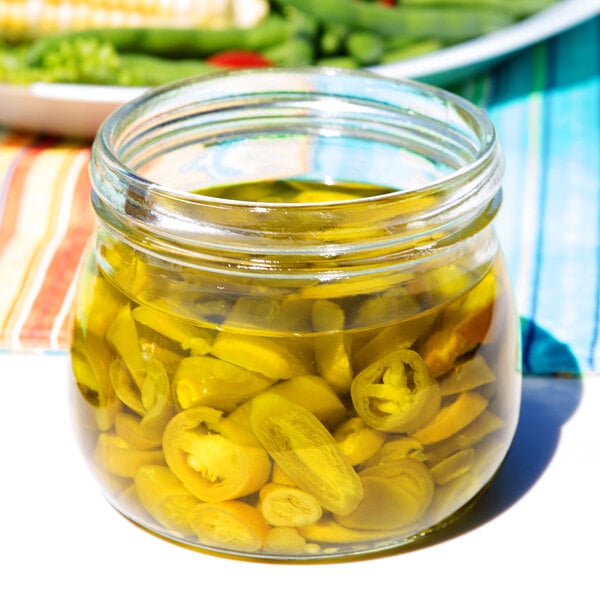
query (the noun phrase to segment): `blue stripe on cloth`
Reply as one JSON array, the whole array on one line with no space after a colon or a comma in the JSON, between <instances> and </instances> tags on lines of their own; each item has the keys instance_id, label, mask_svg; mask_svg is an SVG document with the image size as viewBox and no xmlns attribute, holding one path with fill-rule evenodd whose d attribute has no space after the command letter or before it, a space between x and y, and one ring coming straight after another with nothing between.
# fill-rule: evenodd
<instances>
[{"instance_id":1,"label":"blue stripe on cloth","mask_svg":"<svg viewBox=\"0 0 600 600\"><path fill-rule=\"evenodd\" d=\"M524 371L537 374L595 372L600 369L600 352L598 336L600 285L600 19L595 18L550 40L526 49L495 68L487 77L491 79L489 95L481 101L487 109L495 125L506 156L506 172L504 182L504 203L495 224L504 252L515 291L518 310L522 318ZM471 83L471 89L481 89Z\"/></svg>"},{"instance_id":2,"label":"blue stripe on cloth","mask_svg":"<svg viewBox=\"0 0 600 600\"><path fill-rule=\"evenodd\" d=\"M544 98L545 144L543 148L543 182L541 202L545 202L544 220L541 224L542 235L539 256L539 277L536 283L533 319L539 326L551 330L557 338L568 340L580 362L581 369L589 372L597 368L591 350L597 321L599 217L598 191L599 161L598 132L600 128L598 96L599 82L598 30L596 21L587 26L568 33L549 42L549 86ZM584 36L585 44L581 44L580 35Z\"/></svg>"}]
</instances>

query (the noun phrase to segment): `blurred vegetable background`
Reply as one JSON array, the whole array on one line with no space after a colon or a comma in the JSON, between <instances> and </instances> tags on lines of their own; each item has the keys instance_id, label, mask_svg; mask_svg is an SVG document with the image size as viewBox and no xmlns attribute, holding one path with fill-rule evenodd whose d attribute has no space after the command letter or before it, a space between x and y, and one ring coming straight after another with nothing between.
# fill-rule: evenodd
<instances>
[{"instance_id":1,"label":"blurred vegetable background","mask_svg":"<svg viewBox=\"0 0 600 600\"><path fill-rule=\"evenodd\" d=\"M430 52L496 31L546 8L558 0L126 0L0 0L0 81L16 84L27 84L35 81L134 86L153 86L183 77L222 69L271 66L330 65L349 67L366 67L400 60Z\"/></svg>"}]
</instances>

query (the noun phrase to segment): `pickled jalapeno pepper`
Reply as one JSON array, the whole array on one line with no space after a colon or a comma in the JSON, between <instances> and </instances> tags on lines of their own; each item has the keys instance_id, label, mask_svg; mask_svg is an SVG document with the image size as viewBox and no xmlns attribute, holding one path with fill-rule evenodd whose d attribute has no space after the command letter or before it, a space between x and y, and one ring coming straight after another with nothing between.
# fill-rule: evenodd
<instances>
[{"instance_id":1,"label":"pickled jalapeno pepper","mask_svg":"<svg viewBox=\"0 0 600 600\"><path fill-rule=\"evenodd\" d=\"M191 493L199 499L208 502L216 502L238 498L257 491L268 481L271 466L271 462L264 449L248 444L249 439L242 430L222 417L222 413L209 407L195 407L181 412L171 419L164 430L162 444L166 461L175 475Z\"/></svg>"},{"instance_id":2,"label":"pickled jalapeno pepper","mask_svg":"<svg viewBox=\"0 0 600 600\"><path fill-rule=\"evenodd\" d=\"M280 394L267 391L260 394L252 400L250 420L252 429L262 445L287 476L301 489L313 495L324 508L336 514L347 514L353 510L362 498L363 491L360 479L328 430L313 414L299 405L288 401Z\"/></svg>"},{"instance_id":3,"label":"pickled jalapeno pepper","mask_svg":"<svg viewBox=\"0 0 600 600\"><path fill-rule=\"evenodd\" d=\"M419 354L409 349L402 349L392 352L382 359L368 366L354 378L351 391L352 401L357 412L366 423L375 429L392 432L407 433L428 422L440 409L441 396L438 384L431 375L427 366Z\"/></svg>"}]
</instances>

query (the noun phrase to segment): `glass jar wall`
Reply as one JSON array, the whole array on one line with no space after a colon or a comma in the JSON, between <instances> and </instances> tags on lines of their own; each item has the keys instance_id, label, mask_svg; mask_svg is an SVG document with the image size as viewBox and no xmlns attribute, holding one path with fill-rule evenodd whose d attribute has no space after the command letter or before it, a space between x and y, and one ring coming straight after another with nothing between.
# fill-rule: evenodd
<instances>
[{"instance_id":1,"label":"glass jar wall","mask_svg":"<svg viewBox=\"0 0 600 600\"><path fill-rule=\"evenodd\" d=\"M208 551L259 558L308 559L362 554L403 545L447 524L488 485L505 457L515 431L520 399L518 334L510 286L491 222L501 202L502 153L486 115L463 100L435 88L360 72L314 69L242 71L184 81L156 90L119 109L105 122L94 143L91 166L94 205L101 223L79 285L72 348L74 423L83 451L108 500L125 516L166 538Z\"/></svg>"}]
</instances>

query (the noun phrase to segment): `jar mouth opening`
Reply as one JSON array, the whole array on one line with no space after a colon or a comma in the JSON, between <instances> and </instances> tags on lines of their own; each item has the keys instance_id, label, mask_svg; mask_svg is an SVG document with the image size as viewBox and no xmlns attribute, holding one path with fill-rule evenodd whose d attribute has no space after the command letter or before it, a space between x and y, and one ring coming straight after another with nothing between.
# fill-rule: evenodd
<instances>
[{"instance_id":1,"label":"jar mouth opening","mask_svg":"<svg viewBox=\"0 0 600 600\"><path fill-rule=\"evenodd\" d=\"M152 90L116 110L99 129L92 152L93 205L103 221L126 238L139 234L175 246L244 246L251 236L284 240L289 248L273 247L273 252L292 251L298 239L279 218L272 220L280 230L267 230L257 222L261 215L308 215L312 228L333 227L338 223L357 222L346 237L337 237L335 252L346 252L360 228L359 238L381 247L394 243L393 236L404 237L403 245L431 244L432 239L451 238L466 225L477 231L490 222L498 207L503 160L492 123L480 108L449 92L418 82L391 78L376 73L327 67L304 67L292 69L268 68L229 71L185 79ZM348 198L289 203L261 199L239 199L208 193L215 186L280 179L340 183L350 182L375 184L390 191ZM301 240L308 254L318 254L320 241Z\"/></svg>"},{"instance_id":2,"label":"jar mouth opening","mask_svg":"<svg viewBox=\"0 0 600 600\"><path fill-rule=\"evenodd\" d=\"M220 111L230 113L235 105L246 110L263 104L262 96L268 93L270 102L277 98L288 106L303 96L313 96L311 102L320 104L320 112L326 115L340 113L355 103L368 119L378 118L373 110L382 107L393 112L386 120L402 114L415 120L427 115L427 120L419 123L422 134L427 127L436 128L451 127L460 138L452 142L469 146L461 164L425 183L399 188L392 192L397 198L425 192L460 178L486 161L496 148L497 142L493 126L483 111L463 98L445 90L412 80L396 79L368 71L356 71L332 67L300 67L292 69L274 67L220 72L177 81L151 90L118 109L108 118L99 131L97 139L107 157L122 174L132 170L138 183L170 195L177 194L184 201L194 201L199 197L210 202L214 197L159 181L140 172L135 163L135 155L144 139L160 135L160 129L172 124L174 120L190 120L197 111L214 115ZM250 207L271 206L278 203L261 200L244 200L217 197L219 203ZM324 206L365 203L381 195L375 194L349 200L330 200L308 204ZM322 125L317 135L324 136Z\"/></svg>"}]
</instances>

